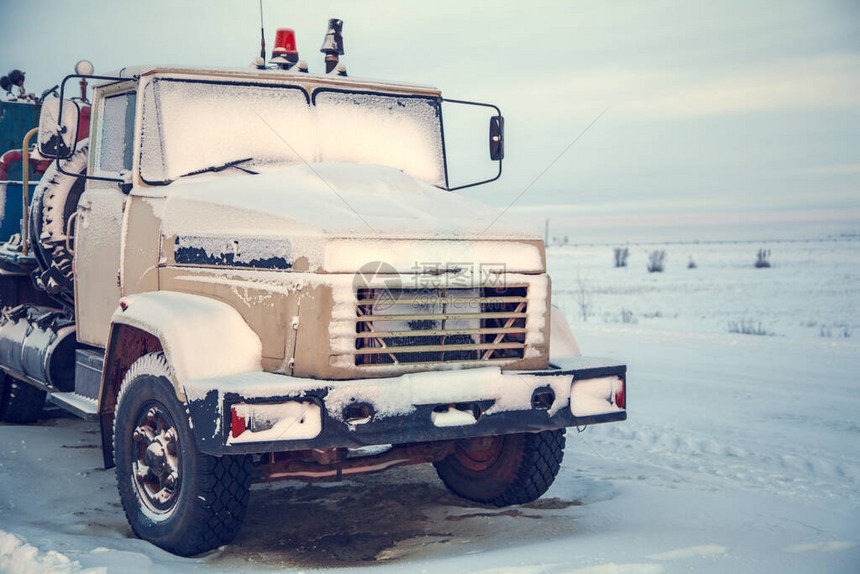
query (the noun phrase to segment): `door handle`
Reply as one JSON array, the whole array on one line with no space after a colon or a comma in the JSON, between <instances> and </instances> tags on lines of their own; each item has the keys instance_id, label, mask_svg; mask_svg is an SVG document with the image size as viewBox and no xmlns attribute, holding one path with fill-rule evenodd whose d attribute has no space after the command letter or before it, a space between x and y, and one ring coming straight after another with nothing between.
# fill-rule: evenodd
<instances>
[{"instance_id":1,"label":"door handle","mask_svg":"<svg viewBox=\"0 0 860 574\"><path fill-rule=\"evenodd\" d=\"M65 242L66 250L74 257L74 250L71 246L70 241L72 238L71 230L73 229L73 223L77 217L79 212L75 211L77 212L72 213L67 222L66 229L66 233Z\"/></svg>"}]
</instances>

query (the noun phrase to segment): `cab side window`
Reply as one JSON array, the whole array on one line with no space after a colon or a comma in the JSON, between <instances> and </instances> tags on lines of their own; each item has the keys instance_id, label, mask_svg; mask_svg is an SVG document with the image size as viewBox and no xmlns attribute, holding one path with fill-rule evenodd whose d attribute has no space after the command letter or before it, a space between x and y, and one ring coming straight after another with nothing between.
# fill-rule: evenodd
<instances>
[{"instance_id":1,"label":"cab side window","mask_svg":"<svg viewBox=\"0 0 860 574\"><path fill-rule=\"evenodd\" d=\"M133 139L135 120L136 98L136 91L106 97L103 102L103 111L101 121L101 147L98 160L99 170L103 172L117 173L124 170L131 170L133 161Z\"/></svg>"}]
</instances>

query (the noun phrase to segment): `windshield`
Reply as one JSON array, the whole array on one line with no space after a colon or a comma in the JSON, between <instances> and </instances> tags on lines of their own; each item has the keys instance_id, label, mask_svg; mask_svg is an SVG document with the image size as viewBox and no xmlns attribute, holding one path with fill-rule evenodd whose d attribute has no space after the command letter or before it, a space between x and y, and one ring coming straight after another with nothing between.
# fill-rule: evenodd
<instances>
[{"instance_id":1,"label":"windshield","mask_svg":"<svg viewBox=\"0 0 860 574\"><path fill-rule=\"evenodd\" d=\"M347 91L324 88L316 90L311 101L304 90L295 86L260 84L218 83L209 81L156 78L144 87L140 171L142 179L148 184L165 184L183 176L223 170L223 166L241 161L241 167L251 171L304 163L325 162L370 163L394 167L438 187L446 186L440 104L436 98Z\"/></svg>"}]
</instances>

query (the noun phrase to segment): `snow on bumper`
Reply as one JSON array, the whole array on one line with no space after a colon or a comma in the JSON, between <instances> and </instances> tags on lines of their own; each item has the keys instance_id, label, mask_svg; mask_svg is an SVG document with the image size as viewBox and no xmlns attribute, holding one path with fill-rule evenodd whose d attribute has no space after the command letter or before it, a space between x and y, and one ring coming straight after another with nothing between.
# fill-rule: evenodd
<instances>
[{"instance_id":1,"label":"snow on bumper","mask_svg":"<svg viewBox=\"0 0 860 574\"><path fill-rule=\"evenodd\" d=\"M249 372L226 377L187 380L184 386L195 435L200 451L216 455L334 447L357 447L378 444L399 444L523 432L624 420L627 414L622 401L626 366L610 360L570 357L543 371L503 371L497 367L415 373L395 377L352 380L316 380L262 372Z\"/></svg>"}]
</instances>

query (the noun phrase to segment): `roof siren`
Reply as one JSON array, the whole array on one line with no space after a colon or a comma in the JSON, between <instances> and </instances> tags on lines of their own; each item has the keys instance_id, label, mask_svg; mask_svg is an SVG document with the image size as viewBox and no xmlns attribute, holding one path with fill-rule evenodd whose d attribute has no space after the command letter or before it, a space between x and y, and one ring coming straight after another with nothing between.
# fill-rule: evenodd
<instances>
[{"instance_id":1,"label":"roof siren","mask_svg":"<svg viewBox=\"0 0 860 574\"><path fill-rule=\"evenodd\" d=\"M343 21L336 18L330 18L328 24L328 28L320 51L325 54L326 73L342 76L347 76L345 65L339 63L339 56L344 54L344 50L342 33Z\"/></svg>"},{"instance_id":2,"label":"roof siren","mask_svg":"<svg viewBox=\"0 0 860 574\"><path fill-rule=\"evenodd\" d=\"M281 28L276 31L275 44L273 48L270 63L274 63L280 70L291 70L294 66L300 71L307 72L307 65L299 60L294 29Z\"/></svg>"}]
</instances>

